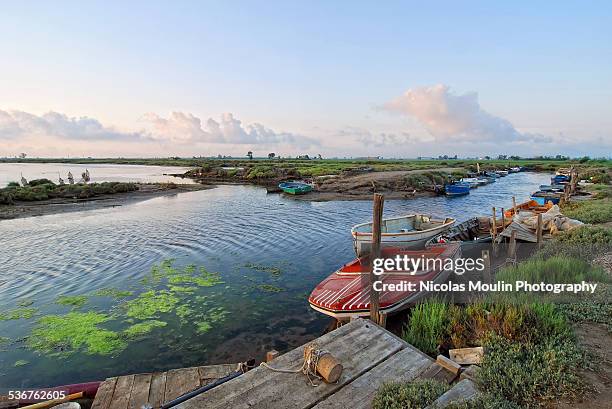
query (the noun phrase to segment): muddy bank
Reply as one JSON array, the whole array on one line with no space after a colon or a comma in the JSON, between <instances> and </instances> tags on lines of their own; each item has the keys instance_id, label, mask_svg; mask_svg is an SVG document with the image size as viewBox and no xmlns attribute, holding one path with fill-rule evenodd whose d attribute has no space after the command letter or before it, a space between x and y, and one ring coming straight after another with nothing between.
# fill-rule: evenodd
<instances>
[{"instance_id":1,"label":"muddy bank","mask_svg":"<svg viewBox=\"0 0 612 409\"><path fill-rule=\"evenodd\" d=\"M126 205L143 201L158 197L175 195L181 193L214 188L214 185L189 184L181 185L155 184L138 184L138 190L130 192L101 195L89 198L82 199L58 198L40 201L28 202L17 202L13 205L0 205L0 220L9 219L23 218L88 210L93 210Z\"/></svg>"},{"instance_id":2,"label":"muddy bank","mask_svg":"<svg viewBox=\"0 0 612 409\"><path fill-rule=\"evenodd\" d=\"M353 170L334 175L321 176L310 178L302 178L290 172L278 172L273 177L259 178L250 178L238 171L230 175L225 171L195 169L183 175L175 175L182 177L188 177L200 183L231 184L249 184L265 187L269 193L281 193L277 187L278 183L288 180L306 180L314 185L314 190L308 194L296 196L287 195L297 200L312 201L352 200L370 200L373 192L383 193L388 200L400 200L435 195L435 185L442 185L450 174L458 175L464 172L464 168L454 167L444 168L392 171Z\"/></svg>"}]
</instances>

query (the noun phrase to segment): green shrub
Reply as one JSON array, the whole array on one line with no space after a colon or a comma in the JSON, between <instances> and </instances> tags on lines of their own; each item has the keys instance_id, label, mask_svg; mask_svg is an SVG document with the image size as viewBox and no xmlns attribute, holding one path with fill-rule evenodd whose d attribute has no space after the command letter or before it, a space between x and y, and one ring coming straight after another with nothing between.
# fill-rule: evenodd
<instances>
[{"instance_id":1,"label":"green shrub","mask_svg":"<svg viewBox=\"0 0 612 409\"><path fill-rule=\"evenodd\" d=\"M451 403L445 406L445 409L521 409L519 405L490 393L483 393L470 400L458 403Z\"/></svg>"},{"instance_id":2,"label":"green shrub","mask_svg":"<svg viewBox=\"0 0 612 409\"><path fill-rule=\"evenodd\" d=\"M540 344L524 343L513 343L501 337L491 337L487 343L487 353L484 358L481 369L477 375L478 383L485 391L524 406L532 407L541 405L545 402L575 396L584 389L584 384L576 374L576 369L586 364L584 354L570 338L552 338Z\"/></svg>"},{"instance_id":3,"label":"green shrub","mask_svg":"<svg viewBox=\"0 0 612 409\"><path fill-rule=\"evenodd\" d=\"M20 183L18 182L13 181L8 183L7 187L20 187Z\"/></svg>"},{"instance_id":4,"label":"green shrub","mask_svg":"<svg viewBox=\"0 0 612 409\"><path fill-rule=\"evenodd\" d=\"M449 385L433 380L423 380L419 379L408 383L388 383L379 388L374 397L372 404L373 409L420 409L432 404L435 400L449 389Z\"/></svg>"},{"instance_id":5,"label":"green shrub","mask_svg":"<svg viewBox=\"0 0 612 409\"><path fill-rule=\"evenodd\" d=\"M602 199L600 200L587 200L579 202L570 202L564 205L562 209L563 214L571 218L579 220L585 223L589 223L593 224L600 223L604 223L612 221L612 201L609 199Z\"/></svg>"},{"instance_id":6,"label":"green shrub","mask_svg":"<svg viewBox=\"0 0 612 409\"><path fill-rule=\"evenodd\" d=\"M430 300L426 302L418 304L412 309L409 321L403 330L402 338L406 341L427 354L434 355L438 354L438 347L443 341L446 334L447 323L447 312L449 308L448 304L442 301L436 300Z\"/></svg>"},{"instance_id":7,"label":"green shrub","mask_svg":"<svg viewBox=\"0 0 612 409\"><path fill-rule=\"evenodd\" d=\"M55 186L55 183L50 180L45 178L40 178L42 179L37 179L29 181L28 184L28 185L32 187L42 185L48 185Z\"/></svg>"},{"instance_id":8,"label":"green shrub","mask_svg":"<svg viewBox=\"0 0 612 409\"><path fill-rule=\"evenodd\" d=\"M589 263L579 259L562 256L553 256L548 258L532 258L512 267L508 267L500 270L496 275L496 279L508 282L521 281L526 281L532 283L537 283L541 282L550 283L578 283L582 281L598 281L602 282L608 280L605 274L601 269L591 266Z\"/></svg>"}]
</instances>

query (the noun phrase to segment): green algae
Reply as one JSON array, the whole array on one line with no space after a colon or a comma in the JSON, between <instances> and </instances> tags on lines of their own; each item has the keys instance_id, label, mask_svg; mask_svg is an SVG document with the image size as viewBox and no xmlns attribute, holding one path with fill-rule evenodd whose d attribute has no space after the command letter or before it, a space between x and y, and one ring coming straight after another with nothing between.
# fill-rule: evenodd
<instances>
[{"instance_id":1,"label":"green algae","mask_svg":"<svg viewBox=\"0 0 612 409\"><path fill-rule=\"evenodd\" d=\"M12 365L15 367L20 367L25 366L29 364L30 364L30 362L26 360L18 360Z\"/></svg>"},{"instance_id":2,"label":"green algae","mask_svg":"<svg viewBox=\"0 0 612 409\"><path fill-rule=\"evenodd\" d=\"M274 293L276 293L284 291L284 289L283 288L268 284L261 284L256 286L259 289L265 292Z\"/></svg>"},{"instance_id":3,"label":"green algae","mask_svg":"<svg viewBox=\"0 0 612 409\"><path fill-rule=\"evenodd\" d=\"M190 288L185 284L190 284L194 286L205 287L209 287L223 283L220 278L220 274L216 272L209 272L203 267L197 268L195 264L190 264L181 269L173 267L174 259L163 260L159 265L154 265L151 269L150 274L141 281L145 286L153 287L166 282L167 284L186 288Z\"/></svg>"},{"instance_id":4,"label":"green algae","mask_svg":"<svg viewBox=\"0 0 612 409\"><path fill-rule=\"evenodd\" d=\"M84 295L62 295L57 297L55 301L56 304L73 307L74 308L79 308L86 304L88 300L88 297Z\"/></svg>"},{"instance_id":5,"label":"green algae","mask_svg":"<svg viewBox=\"0 0 612 409\"><path fill-rule=\"evenodd\" d=\"M209 331L212 327L211 323L204 321L206 322L202 322L196 323L196 332L201 333L205 333Z\"/></svg>"},{"instance_id":6,"label":"green algae","mask_svg":"<svg viewBox=\"0 0 612 409\"><path fill-rule=\"evenodd\" d=\"M0 321L12 320L25 319L29 319L33 317L38 311L38 309L34 307L21 307L13 309L4 312L0 311Z\"/></svg>"},{"instance_id":7,"label":"green algae","mask_svg":"<svg viewBox=\"0 0 612 409\"><path fill-rule=\"evenodd\" d=\"M107 297L112 298L117 300L129 297L135 293L133 291L125 290L120 290L113 288L103 288L94 292L93 295L101 297Z\"/></svg>"},{"instance_id":8,"label":"green algae","mask_svg":"<svg viewBox=\"0 0 612 409\"><path fill-rule=\"evenodd\" d=\"M110 355L123 351L127 346L126 342L122 340L118 333L99 326L113 318L108 315L95 312L71 312L65 315L48 315L39 319L37 325L32 331L27 341L30 348L36 351L54 356L65 356L81 350L88 354Z\"/></svg>"},{"instance_id":9,"label":"green algae","mask_svg":"<svg viewBox=\"0 0 612 409\"><path fill-rule=\"evenodd\" d=\"M123 332L129 338L136 338L145 335L149 333L156 328L166 327L167 322L156 320L150 320L146 321L132 325Z\"/></svg>"},{"instance_id":10,"label":"green algae","mask_svg":"<svg viewBox=\"0 0 612 409\"><path fill-rule=\"evenodd\" d=\"M213 328L213 324L225 320L229 312L222 307L216 307L209 310L202 315L200 319L194 322L196 332L201 333L209 332L208 331Z\"/></svg>"},{"instance_id":11,"label":"green algae","mask_svg":"<svg viewBox=\"0 0 612 409\"><path fill-rule=\"evenodd\" d=\"M282 274L282 270L279 267L261 265L253 263L248 263L243 266L244 267L253 270L267 273L274 277L278 277Z\"/></svg>"},{"instance_id":12,"label":"green algae","mask_svg":"<svg viewBox=\"0 0 612 409\"><path fill-rule=\"evenodd\" d=\"M140 294L137 298L130 300L125 303L126 312L126 316L142 320L156 318L161 313L169 313L174 309L179 301L178 297L169 291L165 290L158 291L150 290Z\"/></svg>"}]
</instances>

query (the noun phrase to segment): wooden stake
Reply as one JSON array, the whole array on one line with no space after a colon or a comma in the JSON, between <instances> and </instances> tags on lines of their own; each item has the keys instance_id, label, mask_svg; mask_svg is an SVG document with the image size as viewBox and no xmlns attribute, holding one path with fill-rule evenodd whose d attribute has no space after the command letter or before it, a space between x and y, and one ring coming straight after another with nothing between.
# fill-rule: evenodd
<instances>
[{"instance_id":1,"label":"wooden stake","mask_svg":"<svg viewBox=\"0 0 612 409\"><path fill-rule=\"evenodd\" d=\"M481 257L483 259L484 263L483 278L485 282L486 283L490 283L492 282L491 269L491 265L489 251L487 250L482 250Z\"/></svg>"},{"instance_id":2,"label":"wooden stake","mask_svg":"<svg viewBox=\"0 0 612 409\"><path fill-rule=\"evenodd\" d=\"M494 244L495 242L495 241L497 233L496 213L496 209L494 206L492 209L492 236Z\"/></svg>"},{"instance_id":3,"label":"wooden stake","mask_svg":"<svg viewBox=\"0 0 612 409\"><path fill-rule=\"evenodd\" d=\"M513 211L513 215L514 217L517 213L517 209L516 200L515 196L512 197Z\"/></svg>"},{"instance_id":4,"label":"wooden stake","mask_svg":"<svg viewBox=\"0 0 612 409\"><path fill-rule=\"evenodd\" d=\"M373 199L373 217L372 232L371 255L371 264L373 264L373 260L380 257L381 233L382 220L384 201L384 196L381 194L375 193ZM379 311L379 293L373 289L374 282L378 280L378 278L373 272L373 266L371 265L369 277L370 277L370 319L377 324L380 322Z\"/></svg>"},{"instance_id":5,"label":"wooden stake","mask_svg":"<svg viewBox=\"0 0 612 409\"><path fill-rule=\"evenodd\" d=\"M501 220L502 232L503 230L504 228L505 230L505 221L504 208L501 208Z\"/></svg>"},{"instance_id":6,"label":"wooden stake","mask_svg":"<svg viewBox=\"0 0 612 409\"><path fill-rule=\"evenodd\" d=\"M542 237L543 231L542 233L543 227L542 215L540 212L537 216L537 224L536 233L537 241L538 245L541 245L542 241Z\"/></svg>"},{"instance_id":7,"label":"wooden stake","mask_svg":"<svg viewBox=\"0 0 612 409\"><path fill-rule=\"evenodd\" d=\"M515 259L516 251L516 230L512 230L508 249L508 258L513 260Z\"/></svg>"}]
</instances>

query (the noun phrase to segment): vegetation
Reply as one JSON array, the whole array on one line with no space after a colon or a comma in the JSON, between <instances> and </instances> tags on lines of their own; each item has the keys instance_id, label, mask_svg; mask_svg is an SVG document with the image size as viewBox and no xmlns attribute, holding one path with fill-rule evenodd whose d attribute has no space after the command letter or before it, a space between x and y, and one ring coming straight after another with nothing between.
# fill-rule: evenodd
<instances>
[{"instance_id":1,"label":"vegetation","mask_svg":"<svg viewBox=\"0 0 612 409\"><path fill-rule=\"evenodd\" d=\"M448 385L438 381L432 380L419 380L413 382L405 383L388 383L383 385L377 392L372 403L373 409L421 409L430 405L441 395L449 389Z\"/></svg>"},{"instance_id":2,"label":"vegetation","mask_svg":"<svg viewBox=\"0 0 612 409\"><path fill-rule=\"evenodd\" d=\"M563 205L562 210L563 214L571 218L579 220L585 223L593 224L611 222L612 220L612 199L608 198L596 200L588 200L577 202L569 202Z\"/></svg>"},{"instance_id":3,"label":"vegetation","mask_svg":"<svg viewBox=\"0 0 612 409\"><path fill-rule=\"evenodd\" d=\"M521 281L526 281L532 283L546 282L547 283L578 283L582 281L596 281L603 282L607 281L607 275L599 268L592 267L588 262L579 259L558 255L545 258L538 257L527 260L515 266L500 270L496 275L496 279L508 282Z\"/></svg>"},{"instance_id":4,"label":"vegetation","mask_svg":"<svg viewBox=\"0 0 612 409\"><path fill-rule=\"evenodd\" d=\"M29 182L27 186L17 186L10 184L6 188L0 189L0 204L10 205L16 202L20 202L39 201L58 198L84 199L96 196L110 194L123 193L138 190L138 186L132 183L112 182L66 185L57 185L47 179L37 179Z\"/></svg>"},{"instance_id":5,"label":"vegetation","mask_svg":"<svg viewBox=\"0 0 612 409\"><path fill-rule=\"evenodd\" d=\"M546 242L542 249L537 252L535 256L543 259L552 257L558 255L590 262L600 255L608 253L612 250L612 229L607 228L600 226L582 226L555 236L552 240Z\"/></svg>"},{"instance_id":6,"label":"vegetation","mask_svg":"<svg viewBox=\"0 0 612 409\"><path fill-rule=\"evenodd\" d=\"M74 308L79 308L87 303L88 297L84 295L78 295L72 296L62 295L57 298L55 302L61 305L70 306Z\"/></svg>"}]
</instances>

